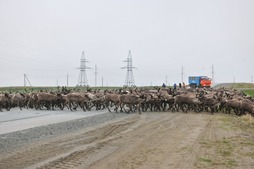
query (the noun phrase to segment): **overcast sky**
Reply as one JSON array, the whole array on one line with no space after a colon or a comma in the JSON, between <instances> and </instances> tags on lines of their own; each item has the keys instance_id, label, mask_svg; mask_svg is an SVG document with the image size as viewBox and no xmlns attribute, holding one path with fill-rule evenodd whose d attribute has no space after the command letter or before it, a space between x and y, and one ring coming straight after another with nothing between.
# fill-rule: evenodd
<instances>
[{"instance_id":1,"label":"overcast sky","mask_svg":"<svg viewBox=\"0 0 254 169\"><path fill-rule=\"evenodd\" d=\"M75 86L78 82L80 61L83 50L85 53L86 59L90 61L87 66L94 68L96 64L98 69L97 85L102 85L102 77L105 86L121 86L125 83L126 70L120 68L126 66L125 61L131 49L133 65L138 68L133 71L136 85L160 85L167 80L168 84L181 83L181 70L183 66L184 79L186 83L189 75L201 75L212 76L212 65L214 65L215 83L230 82L251 82L251 78L254 73L254 0L248 0L115 0L11 0L0 0L0 57L1 61L0 72L0 86L24 86L23 74L27 74L29 80L33 86L53 86L57 84L61 86L66 85L67 73L69 77L69 86ZM95 86L95 69L87 70L88 85Z\"/></svg>"}]
</instances>

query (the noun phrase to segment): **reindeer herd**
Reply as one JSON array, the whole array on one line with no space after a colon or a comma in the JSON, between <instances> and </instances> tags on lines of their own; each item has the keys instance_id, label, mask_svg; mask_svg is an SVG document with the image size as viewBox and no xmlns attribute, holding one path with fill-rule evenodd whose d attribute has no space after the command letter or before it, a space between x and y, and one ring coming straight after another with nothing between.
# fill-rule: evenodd
<instances>
[{"instance_id":1,"label":"reindeer herd","mask_svg":"<svg viewBox=\"0 0 254 169\"><path fill-rule=\"evenodd\" d=\"M70 90L64 87L56 92L42 91L37 92L9 93L4 93L0 94L0 111L5 108L8 112L11 108L19 107L21 111L23 108L40 110L45 109L49 110L62 109L68 109L75 112L78 108L84 111L88 111L92 109L99 110L106 109L111 112L124 112L128 113L133 112L160 111L167 111L174 112L181 111L187 113L188 111L201 112L209 112L213 114L217 112L232 113L240 116L248 113L254 115L254 102L252 97L247 96L242 92L222 88L220 89L201 89L203 88L193 89L180 88L176 90L171 90L171 88L164 88L144 89L140 88L130 89L125 88L117 90L94 90L78 91L74 89Z\"/></svg>"}]
</instances>

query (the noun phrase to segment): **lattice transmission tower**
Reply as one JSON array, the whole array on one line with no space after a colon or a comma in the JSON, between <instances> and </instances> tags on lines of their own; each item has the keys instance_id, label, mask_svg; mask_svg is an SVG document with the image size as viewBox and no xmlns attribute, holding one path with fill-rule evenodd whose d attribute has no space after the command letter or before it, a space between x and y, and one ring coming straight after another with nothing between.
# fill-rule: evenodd
<instances>
[{"instance_id":1,"label":"lattice transmission tower","mask_svg":"<svg viewBox=\"0 0 254 169\"><path fill-rule=\"evenodd\" d=\"M86 63L89 61L87 61L83 50L82 53L80 64L80 67L77 69L80 69L80 72L78 82L78 86L88 86L88 81L87 77L86 72L87 69L91 69L90 67L86 66Z\"/></svg>"},{"instance_id":2,"label":"lattice transmission tower","mask_svg":"<svg viewBox=\"0 0 254 169\"><path fill-rule=\"evenodd\" d=\"M32 86L26 74L24 74L24 87L28 86L27 85L27 81L30 86L31 87Z\"/></svg>"},{"instance_id":3,"label":"lattice transmission tower","mask_svg":"<svg viewBox=\"0 0 254 169\"><path fill-rule=\"evenodd\" d=\"M130 49L129 52L127 60L123 61L126 62L127 62L127 66L121 68L123 69L127 69L127 71L125 81L125 86L131 87L129 86L135 86L135 83L133 73L133 69L137 68L135 67L133 67L132 62L132 57Z\"/></svg>"}]
</instances>

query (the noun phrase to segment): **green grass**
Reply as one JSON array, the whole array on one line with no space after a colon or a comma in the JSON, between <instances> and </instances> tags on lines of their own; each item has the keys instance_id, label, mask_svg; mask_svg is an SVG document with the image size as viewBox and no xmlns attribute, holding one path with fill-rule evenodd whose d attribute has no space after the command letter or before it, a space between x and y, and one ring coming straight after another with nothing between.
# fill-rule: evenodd
<instances>
[{"instance_id":1,"label":"green grass","mask_svg":"<svg viewBox=\"0 0 254 169\"><path fill-rule=\"evenodd\" d=\"M50 91L58 91L58 88L56 87L42 87L38 86L28 87L18 86L16 87L0 87L0 93L14 93L18 92L25 93L26 91L30 92L45 91L45 90ZM93 90L97 90L99 89L103 91L106 90L114 90L125 89L129 89L132 87L126 87L128 88L121 87L108 86L104 87L67 87L68 90L85 91L87 91L89 89ZM135 89L138 88L147 89L155 89L162 88L159 86L146 86L144 87L135 87L131 89ZM60 91L62 88L63 87L59 87Z\"/></svg>"},{"instance_id":2,"label":"green grass","mask_svg":"<svg viewBox=\"0 0 254 169\"><path fill-rule=\"evenodd\" d=\"M246 145L253 146L254 148L254 141L252 140L250 140L243 143ZM253 151L253 153L254 153L254 152Z\"/></svg>"},{"instance_id":3,"label":"green grass","mask_svg":"<svg viewBox=\"0 0 254 169\"><path fill-rule=\"evenodd\" d=\"M254 83L223 83L219 84L213 87L218 88L223 88L221 87L232 89L254 89Z\"/></svg>"},{"instance_id":4,"label":"green grass","mask_svg":"<svg viewBox=\"0 0 254 169\"><path fill-rule=\"evenodd\" d=\"M232 115L223 115L225 114L216 116L216 125L221 132L225 132L225 137L219 138L207 139L203 139L199 140L200 147L202 151L200 152L206 151L205 155L201 156L197 156L195 164L196 168L222 168L220 167L229 168L234 168L239 165L237 160L241 161L241 159L246 157L252 160L254 159L254 142L253 138L254 134L253 126L254 121L253 117L249 116L245 116L239 117ZM226 135L227 132L233 132L238 133L235 135Z\"/></svg>"},{"instance_id":5,"label":"green grass","mask_svg":"<svg viewBox=\"0 0 254 169\"><path fill-rule=\"evenodd\" d=\"M236 127L234 123L234 119L237 118L235 115L227 115L223 114L225 115L221 115L216 118L220 121L222 122L219 124L219 127L227 131L237 130L239 128L237 127Z\"/></svg>"},{"instance_id":6,"label":"green grass","mask_svg":"<svg viewBox=\"0 0 254 169\"><path fill-rule=\"evenodd\" d=\"M254 88L254 84L252 83L232 83L232 87L235 88Z\"/></svg>"},{"instance_id":7,"label":"green grass","mask_svg":"<svg viewBox=\"0 0 254 169\"><path fill-rule=\"evenodd\" d=\"M248 152L250 153L247 153L244 155L252 158L254 158L254 152Z\"/></svg>"},{"instance_id":8,"label":"green grass","mask_svg":"<svg viewBox=\"0 0 254 169\"><path fill-rule=\"evenodd\" d=\"M243 90L243 91L246 95L254 97L254 89L245 89L247 90Z\"/></svg>"},{"instance_id":9,"label":"green grass","mask_svg":"<svg viewBox=\"0 0 254 169\"><path fill-rule=\"evenodd\" d=\"M215 151L214 154L210 154L209 157L197 157L197 160L195 164L198 168L208 168L214 166L224 166L227 168L231 168L235 166L237 166L237 162L233 159L234 157L234 152L236 151L235 146L234 140L229 140L232 138L223 138L223 139L215 141L206 139L199 142L202 146L203 148L212 152ZM249 152L248 156L252 156L251 152L250 154Z\"/></svg>"},{"instance_id":10,"label":"green grass","mask_svg":"<svg viewBox=\"0 0 254 169\"><path fill-rule=\"evenodd\" d=\"M46 91L53 92L58 91L62 89L60 86L59 90L58 89L57 87L1 87L0 89L0 93L15 93L17 92L26 93L26 91L29 92ZM66 89L70 90L83 91L87 91L89 89L95 90L96 89L107 90L105 89L112 90L117 90L121 88L119 87L109 87L95 88L79 87L69 87Z\"/></svg>"},{"instance_id":11,"label":"green grass","mask_svg":"<svg viewBox=\"0 0 254 169\"><path fill-rule=\"evenodd\" d=\"M198 157L197 160L198 163L195 165L202 166L202 168L205 167L209 167L213 165L213 163L212 159L211 159L207 157Z\"/></svg>"},{"instance_id":12,"label":"green grass","mask_svg":"<svg viewBox=\"0 0 254 169\"><path fill-rule=\"evenodd\" d=\"M233 143L232 143L227 139L224 138L222 141L218 141L217 144L218 148L218 152L224 157L230 157L232 154L234 150L233 145Z\"/></svg>"},{"instance_id":13,"label":"green grass","mask_svg":"<svg viewBox=\"0 0 254 169\"><path fill-rule=\"evenodd\" d=\"M208 163L212 163L212 160L210 158L204 157L200 157L199 156L198 161Z\"/></svg>"},{"instance_id":14,"label":"green grass","mask_svg":"<svg viewBox=\"0 0 254 169\"><path fill-rule=\"evenodd\" d=\"M235 160L229 160L226 162L226 166L231 167L233 167L238 166Z\"/></svg>"}]
</instances>

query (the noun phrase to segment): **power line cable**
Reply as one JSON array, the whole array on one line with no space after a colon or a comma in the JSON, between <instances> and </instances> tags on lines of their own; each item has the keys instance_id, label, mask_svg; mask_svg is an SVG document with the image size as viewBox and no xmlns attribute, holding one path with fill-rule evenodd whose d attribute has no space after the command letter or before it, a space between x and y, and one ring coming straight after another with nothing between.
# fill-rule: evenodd
<instances>
[{"instance_id":1,"label":"power line cable","mask_svg":"<svg viewBox=\"0 0 254 169\"><path fill-rule=\"evenodd\" d=\"M22 63L35 64L48 67L49 66L56 68L57 67L64 67L66 70L66 65L58 65L45 60L45 62L48 62L46 63L42 63L42 61L39 61L39 60L22 57L9 54L0 51L0 53L4 54L4 56L2 55L0 55L0 58L14 61L17 61L18 58L19 61L17 62Z\"/></svg>"},{"instance_id":2,"label":"power line cable","mask_svg":"<svg viewBox=\"0 0 254 169\"><path fill-rule=\"evenodd\" d=\"M37 51L37 52L50 54L54 56L61 56L62 59L64 59L69 56L64 55L60 55L54 52L52 52L42 49L31 47L20 43L8 41L9 40L1 39L0 37L0 41L16 46L22 47L33 51ZM1 48L3 47L2 45Z\"/></svg>"}]
</instances>

